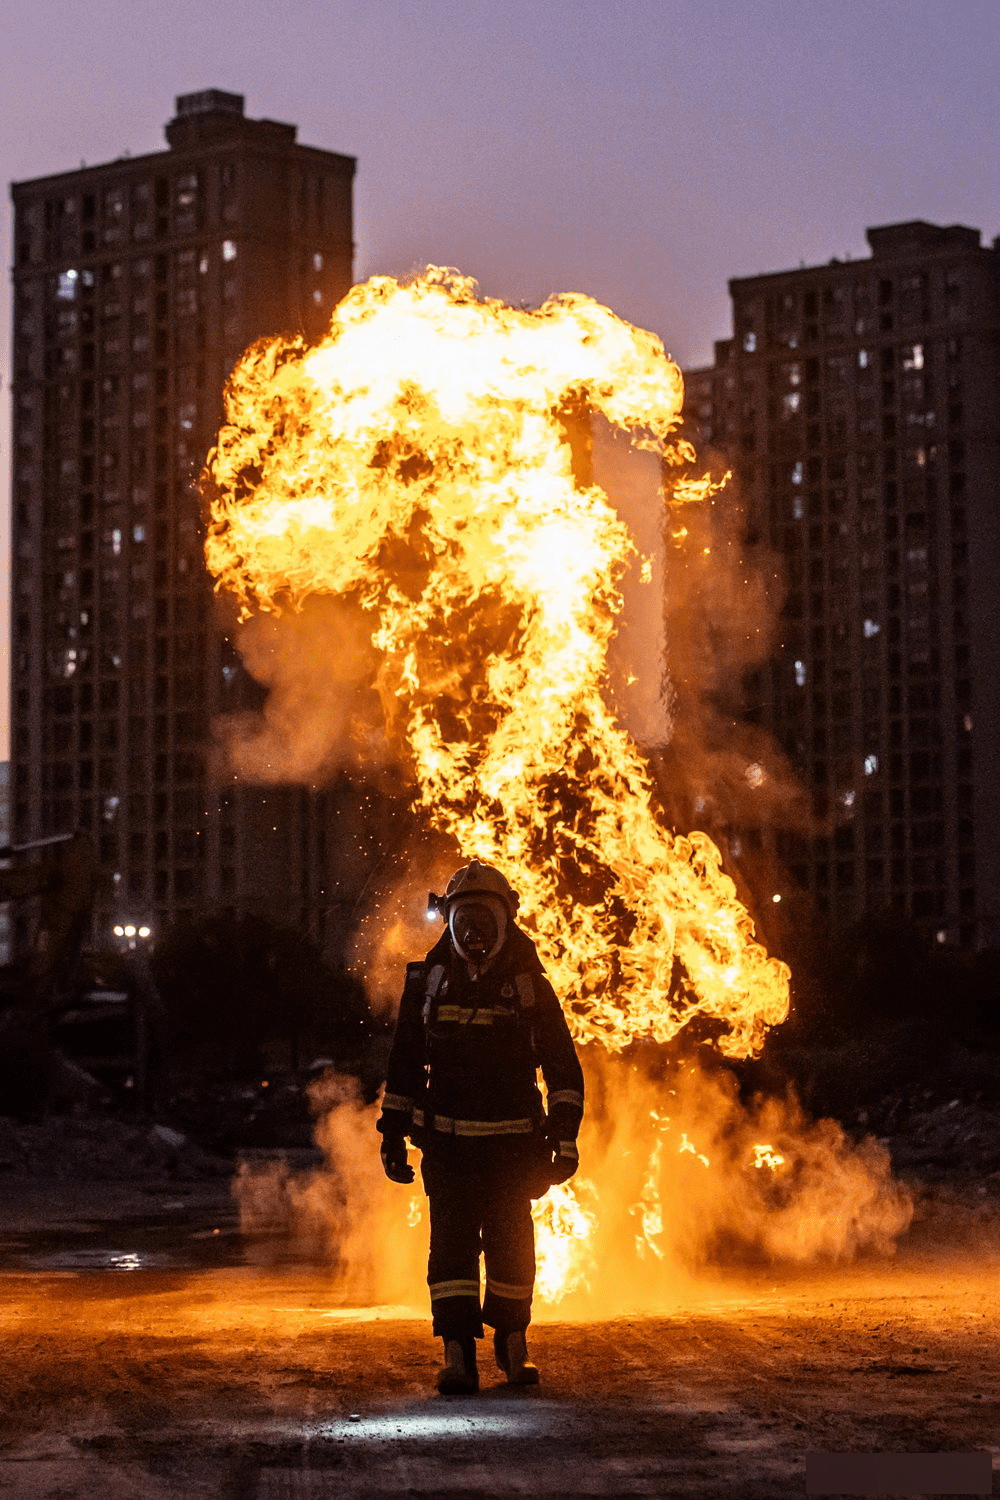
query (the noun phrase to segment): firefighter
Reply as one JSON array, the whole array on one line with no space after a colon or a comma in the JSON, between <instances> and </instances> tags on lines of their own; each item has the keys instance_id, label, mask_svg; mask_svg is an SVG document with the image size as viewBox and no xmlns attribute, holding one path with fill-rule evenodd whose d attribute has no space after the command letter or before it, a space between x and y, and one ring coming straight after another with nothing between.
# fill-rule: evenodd
<instances>
[{"instance_id":1,"label":"firefighter","mask_svg":"<svg viewBox=\"0 0 1000 1500\"><path fill-rule=\"evenodd\" d=\"M456 871L443 898L431 897L432 908L445 918L445 931L422 962L408 964L379 1123L383 1169L392 1181L409 1184L415 1177L407 1158L407 1136L421 1149L423 1186L429 1200L430 1242L428 1274L434 1333L444 1341L445 1359L436 1384L443 1394L465 1394L477 1391L476 1340L492 1325L496 1362L512 1385L534 1385L540 1377L525 1348L535 1271L531 1199L572 1176L578 1165L576 1140L583 1112L583 1075L563 1013L530 939L516 924L518 897L500 871L475 859ZM480 1301L480 1251L485 1260L485 1295ZM540 1066L546 1089L547 1114L536 1081Z\"/></svg>"}]
</instances>

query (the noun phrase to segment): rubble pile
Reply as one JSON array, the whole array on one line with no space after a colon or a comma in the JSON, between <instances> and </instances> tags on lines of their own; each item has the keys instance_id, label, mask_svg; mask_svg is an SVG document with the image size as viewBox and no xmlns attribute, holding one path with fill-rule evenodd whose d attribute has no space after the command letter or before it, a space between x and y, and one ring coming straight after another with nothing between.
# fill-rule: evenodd
<instances>
[{"instance_id":1,"label":"rubble pile","mask_svg":"<svg viewBox=\"0 0 1000 1500\"><path fill-rule=\"evenodd\" d=\"M895 1094L884 1101L879 1120L871 1121L890 1150L895 1171L903 1175L979 1186L991 1196L1000 1196L1000 1104L991 1099L954 1097L944 1100L926 1089L917 1097ZM861 1110L856 1122L863 1126L869 1124L867 1113Z\"/></svg>"},{"instance_id":2,"label":"rubble pile","mask_svg":"<svg viewBox=\"0 0 1000 1500\"><path fill-rule=\"evenodd\" d=\"M36 1123L22 1123L0 1116L0 1172L62 1180L126 1180L165 1177L178 1180L191 1180L229 1174L232 1164L207 1153L181 1133L163 1124L123 1120L94 1114L83 1116L52 1116Z\"/></svg>"}]
</instances>

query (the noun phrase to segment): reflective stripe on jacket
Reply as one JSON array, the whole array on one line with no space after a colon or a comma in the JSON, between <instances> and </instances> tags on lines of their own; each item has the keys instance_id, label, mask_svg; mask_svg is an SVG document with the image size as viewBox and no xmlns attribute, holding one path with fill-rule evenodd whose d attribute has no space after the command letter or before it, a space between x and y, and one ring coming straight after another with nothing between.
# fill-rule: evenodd
<instances>
[{"instance_id":1,"label":"reflective stripe on jacket","mask_svg":"<svg viewBox=\"0 0 1000 1500\"><path fill-rule=\"evenodd\" d=\"M505 945L485 974L473 979L446 931L422 963L409 964L388 1066L386 1089L379 1128L383 1134L431 1131L471 1137L530 1134L542 1128L563 1140L575 1140L583 1110L583 1075L562 1010L527 935L513 925ZM547 1125L536 1073L541 1068L550 1107Z\"/></svg>"}]
</instances>

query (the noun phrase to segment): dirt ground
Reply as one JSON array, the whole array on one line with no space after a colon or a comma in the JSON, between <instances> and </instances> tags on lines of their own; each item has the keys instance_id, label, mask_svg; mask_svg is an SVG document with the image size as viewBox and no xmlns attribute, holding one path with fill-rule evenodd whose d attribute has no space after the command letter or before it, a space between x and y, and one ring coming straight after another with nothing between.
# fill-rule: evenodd
<instances>
[{"instance_id":1,"label":"dirt ground","mask_svg":"<svg viewBox=\"0 0 1000 1500\"><path fill-rule=\"evenodd\" d=\"M894 1257L819 1272L753 1272L706 1280L658 1315L587 1324L540 1322L531 1345L543 1374L538 1390L510 1390L482 1356L483 1390L476 1398L441 1398L432 1389L438 1350L424 1318L404 1309L337 1308L328 1278L318 1268L259 1254L257 1264L240 1263L226 1184L61 1184L57 1195L39 1183L6 1179L0 1207L0 1493L25 1500L174 1500L178 1497L396 1497L605 1496L783 1497L804 1495L807 1452L982 1451L1000 1455L1000 1246L981 1207L937 1195ZM174 1241L142 1239L141 1225L172 1218L178 1226ZM185 1254L172 1258L169 1246L187 1237Z\"/></svg>"}]
</instances>

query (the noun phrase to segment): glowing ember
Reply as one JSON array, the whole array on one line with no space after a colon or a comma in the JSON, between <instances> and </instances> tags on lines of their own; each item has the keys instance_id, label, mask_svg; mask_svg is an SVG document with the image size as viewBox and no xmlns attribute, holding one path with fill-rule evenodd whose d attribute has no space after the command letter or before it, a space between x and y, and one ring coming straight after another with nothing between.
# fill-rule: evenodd
<instances>
[{"instance_id":1,"label":"glowing ember","mask_svg":"<svg viewBox=\"0 0 1000 1500\"><path fill-rule=\"evenodd\" d=\"M668 505L705 498L712 486L684 475L692 450L672 437L681 406L682 381L659 341L582 295L560 295L531 313L478 297L473 281L433 267L408 285L380 277L354 289L335 312L329 334L319 345L265 341L245 355L226 390L226 421L206 473L213 503L207 565L245 611L296 609L312 593L342 595L370 613L388 727L407 743L419 809L461 852L501 866L520 891L522 922L535 940L577 1037L617 1052L637 1037L668 1041L694 1019L725 1056L748 1056L787 1012L787 969L764 952L714 845L704 833L675 836L656 815L647 766L607 703L607 652L621 607L619 584L635 545L602 489L575 478L572 439L589 411L663 459Z\"/></svg>"}]
</instances>

